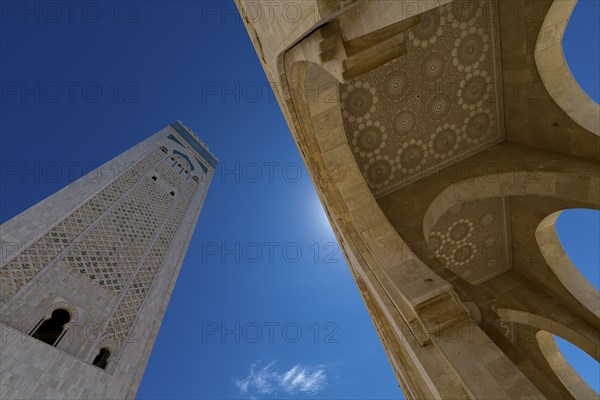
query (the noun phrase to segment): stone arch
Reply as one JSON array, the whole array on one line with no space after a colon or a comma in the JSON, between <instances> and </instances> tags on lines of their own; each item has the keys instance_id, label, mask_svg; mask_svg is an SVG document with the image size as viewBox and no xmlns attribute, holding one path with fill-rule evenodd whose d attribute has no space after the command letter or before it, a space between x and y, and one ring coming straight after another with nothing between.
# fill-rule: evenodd
<instances>
[{"instance_id":1,"label":"stone arch","mask_svg":"<svg viewBox=\"0 0 600 400\"><path fill-rule=\"evenodd\" d=\"M50 313L44 316L30 333L31 337L35 338L52 346L56 346L69 328L72 322L72 317L70 313L63 308L54 308Z\"/></svg>"},{"instance_id":2,"label":"stone arch","mask_svg":"<svg viewBox=\"0 0 600 400\"><path fill-rule=\"evenodd\" d=\"M115 366L118 359L125 343L125 337L112 331L104 331L99 340L98 340L90 353L88 353L88 362L91 363L99 350L103 347L109 348L113 362L108 364L107 371L112 370Z\"/></svg>"},{"instance_id":3,"label":"stone arch","mask_svg":"<svg viewBox=\"0 0 600 400\"><path fill-rule=\"evenodd\" d=\"M94 365L94 362L99 353L102 348L106 348L110 353L106 367L102 368L107 373L111 374L116 368L119 360L118 353L120 350L120 342L118 337L113 334L105 334L100 336L98 340L88 349L85 359L87 363Z\"/></svg>"},{"instance_id":4,"label":"stone arch","mask_svg":"<svg viewBox=\"0 0 600 400\"><path fill-rule=\"evenodd\" d=\"M40 308L39 306L39 311L28 317L32 327L29 335L33 335L45 321L51 319L53 312L57 310L64 310L69 314L69 318L66 324L64 325L63 334L73 327L77 325L80 319L80 313L78 308L70 302L59 299L55 299L53 302L46 300ZM57 341L56 345L58 345Z\"/></svg>"},{"instance_id":5,"label":"stone arch","mask_svg":"<svg viewBox=\"0 0 600 400\"><path fill-rule=\"evenodd\" d=\"M535 336L540 349L548 364L566 389L571 393L575 399L596 399L598 395L582 378L572 367L560 350L552 334L544 330L539 330Z\"/></svg>"},{"instance_id":6,"label":"stone arch","mask_svg":"<svg viewBox=\"0 0 600 400\"><path fill-rule=\"evenodd\" d=\"M416 393L423 390L428 394L418 397L443 397L444 389L455 394L463 390L457 380L456 387L439 388L427 378L423 381L414 371L425 370L452 375L448 361L432 346L426 346L437 329L441 329L467 317L467 313L451 287L434 273L411 252L384 215L368 187L355 161L345 135L338 92L339 83L335 77L317 64L306 61L299 54L300 60L287 64L288 69L287 78L293 83L296 93L284 88L291 109L295 111L290 120L300 134L295 136L305 162L313 171L313 178L324 202L334 231L344 233L343 251L351 261L350 268L356 280L361 279L369 288L373 301L386 305L386 315L397 342L389 345L400 348L400 342L412 349L405 355L397 348L391 357L398 357L392 362L410 366L406 376L400 380L406 393ZM448 308L443 320L433 321L427 311L435 312L439 306ZM424 307L428 310L419 315Z\"/></svg>"},{"instance_id":7,"label":"stone arch","mask_svg":"<svg viewBox=\"0 0 600 400\"><path fill-rule=\"evenodd\" d=\"M600 362L600 340L595 329L580 329L558 321L539 315L519 310L503 308L498 308L497 313L502 321L515 323L530 326L542 330L560 337L568 341L577 346L595 359Z\"/></svg>"},{"instance_id":8,"label":"stone arch","mask_svg":"<svg viewBox=\"0 0 600 400\"><path fill-rule=\"evenodd\" d=\"M571 119L584 128L600 137L600 120L598 116L600 112L600 105L596 104L579 85L573 76L569 68L563 52L562 41L565 31L573 10L577 4L577 0L554 0L543 22L536 44L534 56L539 74L548 92L556 103Z\"/></svg>"},{"instance_id":9,"label":"stone arch","mask_svg":"<svg viewBox=\"0 0 600 400\"><path fill-rule=\"evenodd\" d=\"M348 67L356 67L353 71L372 71L373 59L386 51L373 52L371 57L352 58L352 51L359 51L376 41L353 42L353 46L346 46L352 39L344 27L363 26L352 21L351 11L337 13L315 23L289 29L289 24L269 26L249 24L249 31L255 43L262 37L267 62L265 69L273 84L274 90L313 180L356 280L374 305L381 306L381 316L391 325L390 334L382 334L382 339L391 339L386 348L392 364L405 366L397 374L408 398L481 398L493 393L498 397L542 397L528 375L517 368L522 360L508 359L515 353L509 350L503 353L504 339L490 340L496 331L487 336L470 320L465 320L465 325L480 336L466 338L455 335L457 323L450 320L457 317L455 305L450 303L452 288L447 291L434 277L425 279L432 287L422 285L422 273L430 267L420 265L421 261L405 245L408 238L421 245L412 228L418 226L420 221L414 221L406 228L393 232L365 184L362 174L358 173L348 139L351 135L344 131L345 116L340 111L338 83L353 79ZM381 34L380 29L399 21L398 15L386 7L384 14L374 12L376 22L387 20L384 26L372 24L360 33ZM483 322L496 321L491 298L464 290L465 297L485 304ZM364 1L357 4L354 16L366 23L372 21L368 17L378 2ZM447 325L441 331L452 338L452 344L435 332L436 327L428 324L436 318ZM454 383L455 376L462 380L460 389L452 393L440 381ZM409 364L399 363L397 359L403 360L395 345L407 349ZM421 386L418 380L411 381L408 375L415 370L427 382ZM447 279L460 291L463 284L456 279ZM274 29L290 34L272 36ZM411 332L401 331L403 322L410 327ZM529 283L515 273L515 279L524 284ZM431 265L446 277L453 278L438 267ZM424 388L424 394L417 394L415 387ZM415 337L422 341L416 347L412 341ZM535 296L538 287L527 287ZM418 210L420 214L427 205L421 203ZM501 168L514 168L508 161ZM398 42L393 40L393 49L398 50ZM535 169L549 166L536 164ZM440 296L431 295L436 289ZM424 331L426 340L419 337ZM306 90L312 86L316 91Z\"/></svg>"},{"instance_id":10,"label":"stone arch","mask_svg":"<svg viewBox=\"0 0 600 400\"><path fill-rule=\"evenodd\" d=\"M438 220L454 205L466 202L496 197L527 195L547 196L582 202L593 208L600 208L600 177L590 176L559 172L531 172L515 171L481 176L457 182L444 189L430 204L424 216L423 225L424 238L428 238Z\"/></svg>"},{"instance_id":11,"label":"stone arch","mask_svg":"<svg viewBox=\"0 0 600 400\"><path fill-rule=\"evenodd\" d=\"M71 303L64 301L60 301L52 303L48 306L49 311L50 309L52 310L60 308L64 309L69 312L69 313L71 317L70 323L74 324L78 322L79 320L79 313L77 307L73 306ZM48 312L47 310L46 315Z\"/></svg>"},{"instance_id":12,"label":"stone arch","mask_svg":"<svg viewBox=\"0 0 600 400\"><path fill-rule=\"evenodd\" d=\"M584 306L598 318L600 318L600 293L581 273L568 256L561 244L556 231L556 222L563 210L551 214L542 220L538 226L535 234L537 243L546 262L552 271L567 290Z\"/></svg>"},{"instance_id":13,"label":"stone arch","mask_svg":"<svg viewBox=\"0 0 600 400\"><path fill-rule=\"evenodd\" d=\"M357 245L367 247L360 253L369 257L364 260L365 267L384 277L379 283L406 320L412 323L417 332L428 324L419 317L419 308L431 302L450 300L458 307L453 311L467 314L467 310L457 298L451 286L432 271L412 252L387 219L371 192L355 160L347 140L342 119L339 92L339 82L330 72L311 62L299 62L294 65L294 75L299 88L303 90L302 99L306 101L305 107L299 109L300 102L295 103L297 111L307 114L301 116L306 121L310 121L314 140L310 145L315 146L310 152L313 158L317 153L320 159L308 161L309 165L315 165L318 183L330 197L329 201L335 203L339 211L337 224L341 224L345 229L353 231ZM450 319L464 317L449 313ZM439 324L430 329L444 329Z\"/></svg>"},{"instance_id":14,"label":"stone arch","mask_svg":"<svg viewBox=\"0 0 600 400\"><path fill-rule=\"evenodd\" d=\"M99 350L97 354L92 362L93 365L101 369L105 370L111 357L111 353L112 353L108 347L104 346L102 346Z\"/></svg>"},{"instance_id":15,"label":"stone arch","mask_svg":"<svg viewBox=\"0 0 600 400\"><path fill-rule=\"evenodd\" d=\"M305 61L305 49L302 42L286 53L284 59L280 61L286 81L282 88L283 101L287 102L289 120L300 151L313 177L336 234L344 237L342 244L355 280L362 278L374 301L381 305L392 328L394 339L386 345L393 349L389 353L393 363L406 365L406 375L398 378L406 394L423 389L427 395L415 397L455 398L482 397L491 390L503 394L507 389L498 383L501 377L482 363L477 363L477 385L472 385L467 377L473 378L473 369L460 361L455 351L457 336L463 340L459 346L474 340L478 348L508 362L507 357L468 316L468 310L458 298L452 286L436 274L415 255L389 222L370 191L357 165L344 130L339 94L339 83L333 75L316 63ZM508 373L516 380L524 379L517 367L511 366ZM290 82L300 89L293 99L290 90ZM436 376L449 383L439 387ZM307 90L311 84L317 91ZM425 370L427 374L419 376Z\"/></svg>"}]
</instances>

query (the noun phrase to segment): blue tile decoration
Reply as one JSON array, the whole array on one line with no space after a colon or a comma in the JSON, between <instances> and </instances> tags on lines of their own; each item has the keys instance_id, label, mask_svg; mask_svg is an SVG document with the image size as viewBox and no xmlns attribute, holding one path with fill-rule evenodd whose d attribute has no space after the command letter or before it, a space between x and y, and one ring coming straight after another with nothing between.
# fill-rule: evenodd
<instances>
[{"instance_id":1,"label":"blue tile decoration","mask_svg":"<svg viewBox=\"0 0 600 400\"><path fill-rule=\"evenodd\" d=\"M173 152L174 155L176 155L180 156L186 160L189 165L191 169L192 172L195 168L192 162L188 156L186 154L174 149Z\"/></svg>"},{"instance_id":2,"label":"blue tile decoration","mask_svg":"<svg viewBox=\"0 0 600 400\"><path fill-rule=\"evenodd\" d=\"M217 161L215 157L205 148L193 134L189 132L187 128L179 121L177 121L170 124L170 127L176 131L193 149L209 163L212 167L216 169L217 165Z\"/></svg>"},{"instance_id":3,"label":"blue tile decoration","mask_svg":"<svg viewBox=\"0 0 600 400\"><path fill-rule=\"evenodd\" d=\"M170 134L166 137L169 139L179 144L180 146L185 147L173 134Z\"/></svg>"},{"instance_id":4,"label":"blue tile decoration","mask_svg":"<svg viewBox=\"0 0 600 400\"><path fill-rule=\"evenodd\" d=\"M195 156L196 161L200 164L200 166L206 175L207 171L208 173L208 168L196 157Z\"/></svg>"}]
</instances>

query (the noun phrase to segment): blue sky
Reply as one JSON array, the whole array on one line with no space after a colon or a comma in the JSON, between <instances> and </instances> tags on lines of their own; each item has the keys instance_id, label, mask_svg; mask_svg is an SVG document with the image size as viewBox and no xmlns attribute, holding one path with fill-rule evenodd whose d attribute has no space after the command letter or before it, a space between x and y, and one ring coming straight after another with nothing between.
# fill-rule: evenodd
<instances>
[{"instance_id":1,"label":"blue sky","mask_svg":"<svg viewBox=\"0 0 600 400\"><path fill-rule=\"evenodd\" d=\"M381 345L322 210L316 194L233 2L212 2L209 8L196 1L148 1L144 2L97 2L98 9L79 2L71 14L63 7L59 18L39 2L30 2L33 11L23 17L3 12L0 28L0 76L2 83L0 119L0 154L3 167L17 167L18 175L1 174L0 221L4 222L178 118L195 130L221 160L138 394L139 399L171 398L302 397L337 398L399 398L402 394ZM599 92L592 71L589 35L581 39L592 22L589 11L574 15L583 22L570 25L565 45L570 66L588 93ZM580 222L561 221L561 238L581 233ZM598 235L598 225L591 224L586 232ZM597 244L573 251L598 250ZM228 249L240 255L238 260Z\"/></svg>"},{"instance_id":2,"label":"blue sky","mask_svg":"<svg viewBox=\"0 0 600 400\"><path fill-rule=\"evenodd\" d=\"M597 0L579 0L573 12L563 38L563 52L572 73L586 93L598 103L600 103L600 74L598 74L600 67L600 27L598 23L600 19L600 2Z\"/></svg>"}]
</instances>

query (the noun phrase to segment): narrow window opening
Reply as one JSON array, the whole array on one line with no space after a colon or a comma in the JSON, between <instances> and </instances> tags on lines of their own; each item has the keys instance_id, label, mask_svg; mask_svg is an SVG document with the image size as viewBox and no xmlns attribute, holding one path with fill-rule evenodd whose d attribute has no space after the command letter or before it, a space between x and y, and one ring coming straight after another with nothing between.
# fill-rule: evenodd
<instances>
[{"instance_id":1,"label":"narrow window opening","mask_svg":"<svg viewBox=\"0 0 600 400\"><path fill-rule=\"evenodd\" d=\"M50 319L42 320L32 335L35 338L53 346L56 346L65 332L64 326L70 321L70 313L64 309L57 309L52 312Z\"/></svg>"},{"instance_id":2,"label":"narrow window opening","mask_svg":"<svg viewBox=\"0 0 600 400\"><path fill-rule=\"evenodd\" d=\"M102 347L99 352L93 361L93 365L94 365L102 369L106 369L107 364L110 357L110 352L107 347Z\"/></svg>"}]
</instances>

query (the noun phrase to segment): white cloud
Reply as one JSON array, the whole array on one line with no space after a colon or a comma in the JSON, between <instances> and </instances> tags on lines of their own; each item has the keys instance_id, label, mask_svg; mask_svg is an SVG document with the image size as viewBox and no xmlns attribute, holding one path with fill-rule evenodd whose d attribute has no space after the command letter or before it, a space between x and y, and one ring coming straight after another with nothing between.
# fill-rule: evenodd
<instances>
[{"instance_id":1,"label":"white cloud","mask_svg":"<svg viewBox=\"0 0 600 400\"><path fill-rule=\"evenodd\" d=\"M297 364L287 371L275 369L275 361L261 367L260 361L251 365L246 378L234 380L235 385L239 388L240 394L245 396L258 395L277 395L278 393L291 394L301 394L314 395L325 388L327 376L323 366L308 367L301 364Z\"/></svg>"}]
</instances>

